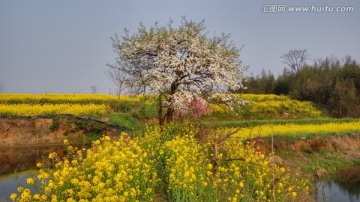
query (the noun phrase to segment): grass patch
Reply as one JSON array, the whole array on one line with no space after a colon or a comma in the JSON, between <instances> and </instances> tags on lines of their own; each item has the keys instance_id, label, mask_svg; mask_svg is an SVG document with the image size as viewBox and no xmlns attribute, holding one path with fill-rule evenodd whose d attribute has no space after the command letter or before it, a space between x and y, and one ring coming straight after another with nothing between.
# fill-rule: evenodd
<instances>
[{"instance_id":1,"label":"grass patch","mask_svg":"<svg viewBox=\"0 0 360 202\"><path fill-rule=\"evenodd\" d=\"M129 114L123 113L116 113L111 115L110 115L109 119L110 117L109 123L119 125L131 130L139 130L141 127L141 123L135 118Z\"/></svg>"},{"instance_id":2,"label":"grass patch","mask_svg":"<svg viewBox=\"0 0 360 202\"><path fill-rule=\"evenodd\" d=\"M156 118L157 116L157 111L156 106L147 104L146 104L142 106L141 107L141 108L133 113L133 116L139 119L145 119Z\"/></svg>"},{"instance_id":3,"label":"grass patch","mask_svg":"<svg viewBox=\"0 0 360 202\"><path fill-rule=\"evenodd\" d=\"M320 152L321 153L307 154L305 153L304 157L308 159L309 160L305 163L303 160L299 165L300 169L304 171L306 173L313 173L315 178L322 179L332 179L340 168L346 167L349 166L359 165L359 160L356 160L346 159L346 155L342 152L337 152L330 154L332 155L322 153ZM297 160L301 162L301 159L295 157Z\"/></svg>"},{"instance_id":4,"label":"grass patch","mask_svg":"<svg viewBox=\"0 0 360 202\"><path fill-rule=\"evenodd\" d=\"M317 119L272 119L262 120L264 119L256 120L235 120L215 121L217 120L211 121L203 121L199 123L199 125L207 127L219 128L220 127L229 127L233 128L238 127L250 127L268 124L277 125L290 124L297 124L301 125L310 124L315 124L336 123L345 123L352 122L357 120L359 119L349 118L338 119L326 118L321 118Z\"/></svg>"}]
</instances>

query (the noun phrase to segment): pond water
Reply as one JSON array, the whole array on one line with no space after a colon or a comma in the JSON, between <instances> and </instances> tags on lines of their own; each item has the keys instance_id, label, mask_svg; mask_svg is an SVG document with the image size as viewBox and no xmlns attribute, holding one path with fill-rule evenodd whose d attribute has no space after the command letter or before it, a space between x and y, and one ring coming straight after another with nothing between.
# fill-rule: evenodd
<instances>
[{"instance_id":1,"label":"pond water","mask_svg":"<svg viewBox=\"0 0 360 202\"><path fill-rule=\"evenodd\" d=\"M352 166L350 167L345 167L340 169L336 175L334 180L329 181L325 181L316 183L317 188L317 192L315 197L317 201L336 202L360 202L360 166Z\"/></svg>"},{"instance_id":2,"label":"pond water","mask_svg":"<svg viewBox=\"0 0 360 202\"><path fill-rule=\"evenodd\" d=\"M5 148L0 148L0 176L5 174L9 174L26 170L32 169L36 169L36 163L42 162L44 156L46 156L52 152L57 152L59 156L63 156L65 150L64 146L53 146L49 147L27 147Z\"/></svg>"},{"instance_id":3,"label":"pond water","mask_svg":"<svg viewBox=\"0 0 360 202\"><path fill-rule=\"evenodd\" d=\"M26 182L26 179L32 177L36 177L38 172L35 170L31 170L27 171L23 171L23 172L6 175L0 177L0 201L5 201L9 200L9 197L11 193L17 193L17 190L18 186L22 186L30 189L32 193L36 193L37 191L34 187L30 187Z\"/></svg>"},{"instance_id":4,"label":"pond water","mask_svg":"<svg viewBox=\"0 0 360 202\"><path fill-rule=\"evenodd\" d=\"M16 193L18 185L26 186L26 180L27 178L36 176L37 171L36 166L37 162L42 162L44 156L48 156L48 154L52 152L56 152L60 154L64 153L64 146L53 146L51 147L28 147L6 148L0 148L0 202L6 201L11 193ZM31 191L35 191L34 189Z\"/></svg>"},{"instance_id":5,"label":"pond water","mask_svg":"<svg viewBox=\"0 0 360 202\"><path fill-rule=\"evenodd\" d=\"M360 183L341 183L337 181L333 180L332 181L324 182L320 182L316 183L317 189L317 193L315 196L316 201L321 202L360 202Z\"/></svg>"}]
</instances>

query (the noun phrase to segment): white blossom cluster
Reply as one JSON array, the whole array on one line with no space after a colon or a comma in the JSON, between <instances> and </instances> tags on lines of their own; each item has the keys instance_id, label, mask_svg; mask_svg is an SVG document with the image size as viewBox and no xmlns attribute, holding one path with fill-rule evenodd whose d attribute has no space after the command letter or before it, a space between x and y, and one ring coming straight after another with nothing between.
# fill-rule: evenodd
<instances>
[{"instance_id":1,"label":"white blossom cluster","mask_svg":"<svg viewBox=\"0 0 360 202\"><path fill-rule=\"evenodd\" d=\"M208 38L204 31L204 22L199 23L189 22L183 19L181 26L178 28L173 28L171 23L166 27L159 27L156 23L152 28L148 29L141 25L137 34L131 35L127 32L120 40L116 35L113 39L113 45L119 56L118 60L126 61L128 65L124 66L122 70L131 76L131 81L133 86L145 86L141 89L147 89L152 92L167 95L168 106L176 108L180 108L185 107L183 101L189 102L195 97L204 101L210 98L216 93L222 93L230 90L235 90L242 87L243 70L240 66L239 51L233 44L227 42L228 36L224 35L218 37Z\"/></svg>"},{"instance_id":2,"label":"white blossom cluster","mask_svg":"<svg viewBox=\"0 0 360 202\"><path fill-rule=\"evenodd\" d=\"M250 101L246 100L243 99L235 94L223 94L217 99L220 99L220 102L225 103L228 107L231 110L240 111L242 106L244 106L251 103Z\"/></svg>"}]
</instances>

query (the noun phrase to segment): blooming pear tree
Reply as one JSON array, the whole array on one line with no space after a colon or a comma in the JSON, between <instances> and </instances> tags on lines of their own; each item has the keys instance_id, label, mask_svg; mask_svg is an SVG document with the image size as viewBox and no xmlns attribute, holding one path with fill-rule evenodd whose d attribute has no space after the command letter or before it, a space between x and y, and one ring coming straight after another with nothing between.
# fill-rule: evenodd
<instances>
[{"instance_id":1,"label":"blooming pear tree","mask_svg":"<svg viewBox=\"0 0 360 202\"><path fill-rule=\"evenodd\" d=\"M229 36L224 34L220 36L208 37L205 31L204 21L197 23L187 20L183 18L179 27L174 28L171 20L167 26L160 26L156 23L148 29L141 23L137 33L131 34L126 29L124 35L120 37L116 35L112 38L113 48L118 55L117 62L124 62L129 65L124 65L121 70L127 73L132 84L132 90L138 93L155 93L158 97L158 113L160 125L172 121L177 111L192 110L188 103L194 102L193 101L205 103L217 93L224 93L241 88L244 68L240 67L239 51L232 42L228 42Z\"/></svg>"}]
</instances>

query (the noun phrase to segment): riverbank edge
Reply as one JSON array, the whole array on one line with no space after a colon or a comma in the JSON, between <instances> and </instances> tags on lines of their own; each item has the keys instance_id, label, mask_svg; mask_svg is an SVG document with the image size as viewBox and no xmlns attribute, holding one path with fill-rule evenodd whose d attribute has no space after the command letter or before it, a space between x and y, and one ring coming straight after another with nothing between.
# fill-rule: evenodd
<instances>
[{"instance_id":1,"label":"riverbank edge","mask_svg":"<svg viewBox=\"0 0 360 202\"><path fill-rule=\"evenodd\" d=\"M360 166L360 133L345 133L341 134L316 135L312 137L294 136L290 137L274 136L273 138L269 137L265 137L262 142L256 145L265 153L273 153L276 161L292 169L299 169L305 177L309 178L312 182L333 180L337 178L337 173L341 168L353 166Z\"/></svg>"},{"instance_id":2,"label":"riverbank edge","mask_svg":"<svg viewBox=\"0 0 360 202\"><path fill-rule=\"evenodd\" d=\"M0 116L0 148L38 147L57 146L63 145L63 140L66 139L72 144L90 144L93 140L97 139L103 135L110 135L108 136L116 135L123 131L129 131L126 127L88 118L77 117L73 115L64 114L62 115L30 116Z\"/></svg>"}]
</instances>

